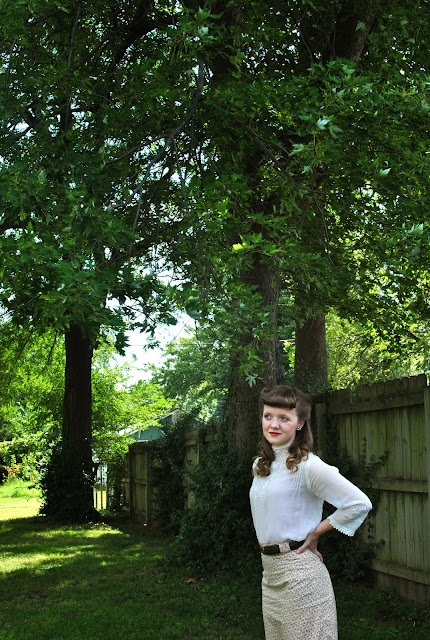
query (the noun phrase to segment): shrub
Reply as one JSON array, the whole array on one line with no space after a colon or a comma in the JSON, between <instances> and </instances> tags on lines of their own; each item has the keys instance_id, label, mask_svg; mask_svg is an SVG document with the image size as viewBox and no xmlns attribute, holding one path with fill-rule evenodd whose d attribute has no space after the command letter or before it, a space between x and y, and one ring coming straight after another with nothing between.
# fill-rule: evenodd
<instances>
[{"instance_id":1,"label":"shrub","mask_svg":"<svg viewBox=\"0 0 430 640\"><path fill-rule=\"evenodd\" d=\"M41 513L63 522L82 522L98 520L99 515L93 506L93 478L82 467L80 463L69 449L62 447L61 443L54 447L48 463L42 473L41 481L42 501Z\"/></svg>"},{"instance_id":2,"label":"shrub","mask_svg":"<svg viewBox=\"0 0 430 640\"><path fill-rule=\"evenodd\" d=\"M367 576L371 559L375 556L376 549L384 544L383 540L375 541L373 537L374 519L380 499L379 491L371 487L372 479L375 474L386 462L389 453L387 450L378 460L373 456L367 462L367 443L365 438L363 441L362 450L358 461L354 461L345 449L338 453L338 436L336 426L333 422L328 424L328 433L331 444L330 453L326 458L327 462L339 468L340 473L359 486L362 486L372 502L373 508L363 524L363 529L351 538L336 531L331 531L320 538L319 548L332 577L352 581L360 579ZM333 506L324 505L323 518L333 512Z\"/></svg>"},{"instance_id":3,"label":"shrub","mask_svg":"<svg viewBox=\"0 0 430 640\"><path fill-rule=\"evenodd\" d=\"M235 452L229 451L226 438L220 433L204 447L202 465L195 467L184 465L185 455L186 434L194 425L194 414L179 421L163 438L151 444L153 460L151 480L155 488L155 513L157 525L165 533L176 536L167 554L167 562L179 565L185 565L196 570L203 571L238 566L247 567L251 556L259 560L259 555L252 523L248 494L252 478L250 461L239 461ZM192 494L191 505L185 506L185 485ZM216 424L206 426L212 432L216 432Z\"/></svg>"}]
</instances>

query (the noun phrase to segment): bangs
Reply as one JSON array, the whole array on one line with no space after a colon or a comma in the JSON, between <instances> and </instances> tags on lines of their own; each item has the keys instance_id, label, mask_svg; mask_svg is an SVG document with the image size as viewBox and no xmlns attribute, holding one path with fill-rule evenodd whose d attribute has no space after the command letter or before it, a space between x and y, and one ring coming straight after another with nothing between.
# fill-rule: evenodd
<instances>
[{"instance_id":1,"label":"bangs","mask_svg":"<svg viewBox=\"0 0 430 640\"><path fill-rule=\"evenodd\" d=\"M266 405L279 408L291 409L295 409L297 404L297 397L292 388L290 387L280 385L267 390L263 390L260 397L261 405Z\"/></svg>"}]
</instances>

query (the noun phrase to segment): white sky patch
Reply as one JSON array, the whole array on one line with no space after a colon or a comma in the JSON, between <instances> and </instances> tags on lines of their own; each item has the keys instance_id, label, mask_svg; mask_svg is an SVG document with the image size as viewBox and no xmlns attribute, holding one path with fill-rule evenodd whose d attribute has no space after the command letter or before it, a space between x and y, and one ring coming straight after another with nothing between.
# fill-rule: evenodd
<instances>
[{"instance_id":1,"label":"white sky patch","mask_svg":"<svg viewBox=\"0 0 430 640\"><path fill-rule=\"evenodd\" d=\"M130 368L129 377L127 385L136 383L140 380L149 380L152 374L146 369L150 365L158 366L162 364L163 356L167 346L183 337L187 336L187 330L194 325L194 321L188 316L184 315L178 316L178 323L175 325L162 325L156 330L153 340L148 334L139 332L138 330L127 331L126 335L128 339L129 345L125 350L125 356L120 356L118 353L114 358L117 363L121 365L128 364ZM151 347L151 344L158 344L158 346Z\"/></svg>"}]
</instances>

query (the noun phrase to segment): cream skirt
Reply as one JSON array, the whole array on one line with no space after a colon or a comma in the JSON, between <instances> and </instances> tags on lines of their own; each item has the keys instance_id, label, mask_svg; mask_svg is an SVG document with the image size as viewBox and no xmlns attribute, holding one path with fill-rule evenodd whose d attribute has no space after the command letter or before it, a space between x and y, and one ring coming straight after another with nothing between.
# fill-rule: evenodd
<instances>
[{"instance_id":1,"label":"cream skirt","mask_svg":"<svg viewBox=\"0 0 430 640\"><path fill-rule=\"evenodd\" d=\"M309 549L299 555L292 551L277 555L262 555L263 570L262 587L262 605L266 640L337 640L337 618L334 594L329 574L324 564Z\"/></svg>"}]
</instances>

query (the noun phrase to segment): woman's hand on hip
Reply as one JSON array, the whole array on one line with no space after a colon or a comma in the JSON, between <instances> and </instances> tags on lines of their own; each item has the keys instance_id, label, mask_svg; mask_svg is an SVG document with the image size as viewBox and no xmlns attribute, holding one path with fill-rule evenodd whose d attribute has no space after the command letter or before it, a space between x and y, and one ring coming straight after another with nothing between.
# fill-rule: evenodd
<instances>
[{"instance_id":1,"label":"woman's hand on hip","mask_svg":"<svg viewBox=\"0 0 430 640\"><path fill-rule=\"evenodd\" d=\"M319 535L315 535L315 531L308 534L302 546L297 549L295 553L299 554L303 553L307 548L319 558L321 562L324 562L323 557L317 548L319 537Z\"/></svg>"},{"instance_id":2,"label":"woman's hand on hip","mask_svg":"<svg viewBox=\"0 0 430 640\"><path fill-rule=\"evenodd\" d=\"M321 521L317 527L312 531L308 534L302 546L297 549L296 553L299 554L309 548L320 560L322 562L324 562L323 558L321 554L317 548L319 537L324 533L334 528L333 527L328 519L324 519L326 520Z\"/></svg>"}]
</instances>

